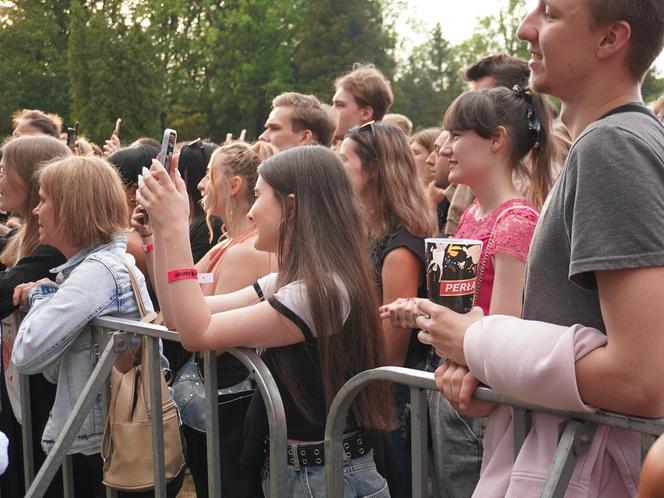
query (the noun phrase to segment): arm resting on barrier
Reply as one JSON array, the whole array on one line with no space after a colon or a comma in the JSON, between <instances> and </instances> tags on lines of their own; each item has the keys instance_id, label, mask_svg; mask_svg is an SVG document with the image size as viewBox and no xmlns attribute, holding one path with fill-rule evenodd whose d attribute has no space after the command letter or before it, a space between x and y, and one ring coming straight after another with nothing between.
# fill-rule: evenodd
<instances>
[{"instance_id":1,"label":"arm resting on barrier","mask_svg":"<svg viewBox=\"0 0 664 498\"><path fill-rule=\"evenodd\" d=\"M20 373L33 374L45 371L63 357L88 322L98 316L109 314L118 310L116 280L111 270L101 262L94 259L86 259L73 271L69 277L59 288L49 283L38 283L30 292L31 309L20 325L12 355L12 360Z\"/></svg>"},{"instance_id":2,"label":"arm resting on barrier","mask_svg":"<svg viewBox=\"0 0 664 498\"><path fill-rule=\"evenodd\" d=\"M607 343L606 338L600 331L580 326L565 327L539 322L522 320L512 317L497 315L483 318L469 327L464 340L464 352L470 371L480 380L498 392L519 401L567 411L592 412L594 408L583 403L576 382L575 361Z\"/></svg>"},{"instance_id":3,"label":"arm resting on barrier","mask_svg":"<svg viewBox=\"0 0 664 498\"><path fill-rule=\"evenodd\" d=\"M602 316L606 327L608 342L605 346L597 349L579 361L576 366L576 374L581 396L586 402L610 411L645 417L664 417L664 391L661 385L661 368L664 355L664 336L661 329L664 322L664 267L635 269L595 272L599 293Z\"/></svg>"}]
</instances>

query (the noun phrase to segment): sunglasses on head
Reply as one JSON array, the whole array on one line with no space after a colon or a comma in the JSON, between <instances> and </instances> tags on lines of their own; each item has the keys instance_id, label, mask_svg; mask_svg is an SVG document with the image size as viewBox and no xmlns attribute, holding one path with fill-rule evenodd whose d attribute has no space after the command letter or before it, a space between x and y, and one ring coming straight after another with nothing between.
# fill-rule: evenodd
<instances>
[{"instance_id":1,"label":"sunglasses on head","mask_svg":"<svg viewBox=\"0 0 664 498\"><path fill-rule=\"evenodd\" d=\"M376 134L375 129L375 121L372 120L360 126L351 129L351 133L358 133L356 134L365 133L370 133L371 139L370 145L373 150L373 155L376 160L378 158L378 154L379 148Z\"/></svg>"}]
</instances>

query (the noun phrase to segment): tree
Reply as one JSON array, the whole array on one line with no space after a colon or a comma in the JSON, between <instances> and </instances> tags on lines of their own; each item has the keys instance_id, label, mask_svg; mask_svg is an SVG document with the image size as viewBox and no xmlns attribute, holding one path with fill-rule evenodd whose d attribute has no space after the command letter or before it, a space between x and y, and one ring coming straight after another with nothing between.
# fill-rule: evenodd
<instances>
[{"instance_id":1,"label":"tree","mask_svg":"<svg viewBox=\"0 0 664 498\"><path fill-rule=\"evenodd\" d=\"M437 24L431 34L429 40L414 49L408 59L403 72L396 80L394 84L395 98L394 111L407 115L413 122L416 128L435 126L439 125L444 111L458 94L462 93L464 83L460 76L461 67L458 58L457 51L444 39L441 26Z\"/></svg>"},{"instance_id":2,"label":"tree","mask_svg":"<svg viewBox=\"0 0 664 498\"><path fill-rule=\"evenodd\" d=\"M297 13L298 4L287 0L234 0L225 2L224 7L211 12L209 24L205 30L203 40L205 57L201 63L202 72L201 100L212 139L222 140L228 132L238 134L241 129L247 129L250 136L255 136L262 126L269 109L269 93L277 93L292 87L293 77L292 49L294 37L294 17Z\"/></svg>"},{"instance_id":3,"label":"tree","mask_svg":"<svg viewBox=\"0 0 664 498\"><path fill-rule=\"evenodd\" d=\"M482 18L478 20L478 26L473 35L459 46L459 53L463 67L484 56L493 53L506 53L515 57L528 58L527 45L518 39L516 35L519 26L527 13L526 0L509 0L508 5L500 10L496 15Z\"/></svg>"},{"instance_id":4,"label":"tree","mask_svg":"<svg viewBox=\"0 0 664 498\"><path fill-rule=\"evenodd\" d=\"M67 24L68 0L16 0L12 3L6 4L0 17L0 108L0 136L8 135L12 131L10 117L16 111L23 108L37 108L58 114L69 121L69 84L67 74Z\"/></svg>"},{"instance_id":5,"label":"tree","mask_svg":"<svg viewBox=\"0 0 664 498\"><path fill-rule=\"evenodd\" d=\"M298 36L299 40L295 49L294 60L297 70L297 86L302 92L314 94L327 101L334 91L333 83L336 78L351 70L354 62L372 63L390 79L394 71L395 64L392 54L395 42L395 36L385 22L383 15L383 4L375 0L359 2L355 0L305 0L303 7L303 13Z\"/></svg>"},{"instance_id":6,"label":"tree","mask_svg":"<svg viewBox=\"0 0 664 498\"><path fill-rule=\"evenodd\" d=\"M644 101L648 103L655 100L664 94L664 77L658 75L656 68L652 67L647 73L642 86L642 93Z\"/></svg>"},{"instance_id":7,"label":"tree","mask_svg":"<svg viewBox=\"0 0 664 498\"><path fill-rule=\"evenodd\" d=\"M81 132L100 144L111 135L116 118L123 117L122 137L128 141L144 135L158 137L160 129L160 111L164 69L159 66L157 57L147 36L140 25L128 25L121 12L108 1L101 9L94 5L87 5L79 0L72 0L70 22L69 53L69 76L71 87L72 116L81 123Z\"/></svg>"}]
</instances>

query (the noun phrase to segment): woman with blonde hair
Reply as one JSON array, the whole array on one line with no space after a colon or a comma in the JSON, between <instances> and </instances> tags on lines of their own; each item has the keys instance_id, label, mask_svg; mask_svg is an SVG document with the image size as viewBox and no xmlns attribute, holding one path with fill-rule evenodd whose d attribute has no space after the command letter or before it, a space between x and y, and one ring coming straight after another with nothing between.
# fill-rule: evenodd
<instances>
[{"instance_id":1,"label":"woman with blonde hair","mask_svg":"<svg viewBox=\"0 0 664 498\"><path fill-rule=\"evenodd\" d=\"M50 269L64 263L65 257L55 248L40 244L38 223L32 212L38 201L38 172L47 162L57 158L72 155L70 150L61 140L46 135L20 137L7 142L3 147L3 154L0 163L0 210L13 213L21 219L21 226L0 237L0 316L3 320L3 367L0 430L9 436L11 442L10 449L9 467L2 481L1 492L8 496L19 496L24 494L21 462L23 457L20 444L21 428L12 411L12 406L18 410L18 397L8 394L16 392L16 385L8 386L11 374L9 358L16 330L16 317L12 314L18 309L13 300L14 288L19 284L45 278L53 278ZM30 377L31 419L34 431L43 431L55 396L55 387L41 375ZM45 455L37 439L34 439L32 448L36 469L44 462ZM59 473L45 496L60 496L62 487Z\"/></svg>"},{"instance_id":2,"label":"woman with blonde hair","mask_svg":"<svg viewBox=\"0 0 664 498\"><path fill-rule=\"evenodd\" d=\"M133 258L126 253L126 221L128 217L124 188L116 170L103 159L91 157L69 157L48 164L39 173L39 203L33 211L38 220L40 243L54 246L68 259L53 271L57 273L56 283L46 280L18 285L15 291L15 300L30 309L21 324L14 345L12 360L19 372L30 375L41 373L57 385L56 397L41 439L44 450L49 453L60 434L98 360L96 352L97 345L90 322L96 317L109 316L137 320L141 317L130 279L130 272L135 276L147 313L153 310L143 276L136 267ZM94 402L68 453L86 455L91 475L97 484L96 496L106 496L101 484L101 459L99 455L104 427L105 416L99 396ZM174 496L181 485L181 478L168 483L169 496Z\"/></svg>"}]
</instances>

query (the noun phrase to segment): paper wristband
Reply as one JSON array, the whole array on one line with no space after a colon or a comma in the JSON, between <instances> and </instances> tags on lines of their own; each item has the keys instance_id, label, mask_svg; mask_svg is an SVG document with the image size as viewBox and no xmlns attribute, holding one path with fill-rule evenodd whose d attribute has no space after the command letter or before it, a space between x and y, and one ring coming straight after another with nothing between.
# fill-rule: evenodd
<instances>
[{"instance_id":1,"label":"paper wristband","mask_svg":"<svg viewBox=\"0 0 664 498\"><path fill-rule=\"evenodd\" d=\"M198 274L197 270L192 268L193 269L180 269L169 271L167 275L168 277L168 284L176 281L190 279L197 280L197 276Z\"/></svg>"},{"instance_id":2,"label":"paper wristband","mask_svg":"<svg viewBox=\"0 0 664 498\"><path fill-rule=\"evenodd\" d=\"M199 284L209 284L214 283L214 274L212 273L198 273L197 278Z\"/></svg>"}]
</instances>

